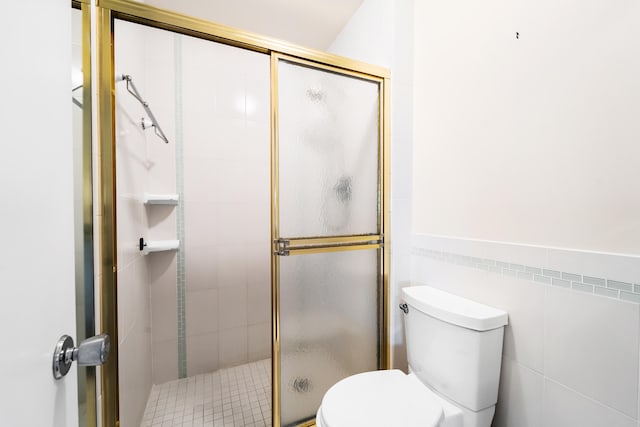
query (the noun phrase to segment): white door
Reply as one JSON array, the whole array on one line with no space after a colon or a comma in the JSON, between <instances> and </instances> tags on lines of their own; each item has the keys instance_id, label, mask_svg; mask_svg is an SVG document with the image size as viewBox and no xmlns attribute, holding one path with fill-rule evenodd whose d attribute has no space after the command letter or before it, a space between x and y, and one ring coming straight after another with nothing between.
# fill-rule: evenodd
<instances>
[{"instance_id":1,"label":"white door","mask_svg":"<svg viewBox=\"0 0 640 427\"><path fill-rule=\"evenodd\" d=\"M75 335L72 136L70 90L71 37L70 0L3 1L0 11L0 296L0 423L4 426L55 427L77 427L77 390L76 367L63 379L55 381L52 374L52 353L57 340L62 334Z\"/></svg>"}]
</instances>

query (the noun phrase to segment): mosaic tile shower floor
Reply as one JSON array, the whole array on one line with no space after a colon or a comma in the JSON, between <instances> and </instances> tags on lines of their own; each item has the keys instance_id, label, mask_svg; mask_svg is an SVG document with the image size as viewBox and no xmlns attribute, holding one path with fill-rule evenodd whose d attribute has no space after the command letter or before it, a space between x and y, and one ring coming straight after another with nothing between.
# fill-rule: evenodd
<instances>
[{"instance_id":1,"label":"mosaic tile shower floor","mask_svg":"<svg viewBox=\"0 0 640 427\"><path fill-rule=\"evenodd\" d=\"M269 358L260 361L208 373L152 386L141 427L271 427L271 362Z\"/></svg>"}]
</instances>

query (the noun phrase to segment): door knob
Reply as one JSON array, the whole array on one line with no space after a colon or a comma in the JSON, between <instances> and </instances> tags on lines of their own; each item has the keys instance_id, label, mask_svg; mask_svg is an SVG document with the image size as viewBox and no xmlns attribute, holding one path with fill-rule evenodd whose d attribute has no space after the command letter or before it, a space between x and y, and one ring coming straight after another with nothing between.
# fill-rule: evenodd
<instances>
[{"instance_id":1,"label":"door knob","mask_svg":"<svg viewBox=\"0 0 640 427\"><path fill-rule=\"evenodd\" d=\"M74 347L73 339L67 335L63 335L59 340L56 345L53 356L53 375L55 379L60 379L66 375L69 371L73 362L76 361L79 366L98 366L103 364L108 360L110 345L110 339L108 335L102 334L87 339L81 342L78 347Z\"/></svg>"}]
</instances>

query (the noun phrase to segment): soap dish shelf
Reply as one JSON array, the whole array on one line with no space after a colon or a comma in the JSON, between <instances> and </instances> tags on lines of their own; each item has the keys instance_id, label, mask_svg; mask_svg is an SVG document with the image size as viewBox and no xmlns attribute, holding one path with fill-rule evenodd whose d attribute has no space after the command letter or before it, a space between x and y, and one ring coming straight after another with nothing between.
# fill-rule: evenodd
<instances>
[{"instance_id":1,"label":"soap dish shelf","mask_svg":"<svg viewBox=\"0 0 640 427\"><path fill-rule=\"evenodd\" d=\"M179 249L180 245L180 240L166 240L146 241L141 237L139 240L139 248L143 253L145 255L156 252L174 251Z\"/></svg>"},{"instance_id":2,"label":"soap dish shelf","mask_svg":"<svg viewBox=\"0 0 640 427\"><path fill-rule=\"evenodd\" d=\"M144 205L177 205L179 201L179 194L158 194L144 193Z\"/></svg>"}]
</instances>

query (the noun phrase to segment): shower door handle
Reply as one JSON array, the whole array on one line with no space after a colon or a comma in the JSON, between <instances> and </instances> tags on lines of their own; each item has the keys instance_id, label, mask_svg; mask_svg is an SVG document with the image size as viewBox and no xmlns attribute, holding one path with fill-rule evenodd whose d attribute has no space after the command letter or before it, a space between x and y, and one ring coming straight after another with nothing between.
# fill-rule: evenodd
<instances>
[{"instance_id":1,"label":"shower door handle","mask_svg":"<svg viewBox=\"0 0 640 427\"><path fill-rule=\"evenodd\" d=\"M109 356L110 346L110 339L108 335L102 334L87 339L81 342L78 347L74 347L74 341L70 336L64 335L60 338L56 345L53 356L53 375L55 379L60 379L66 375L69 371L73 362L76 361L79 366L98 366L107 362Z\"/></svg>"}]
</instances>

